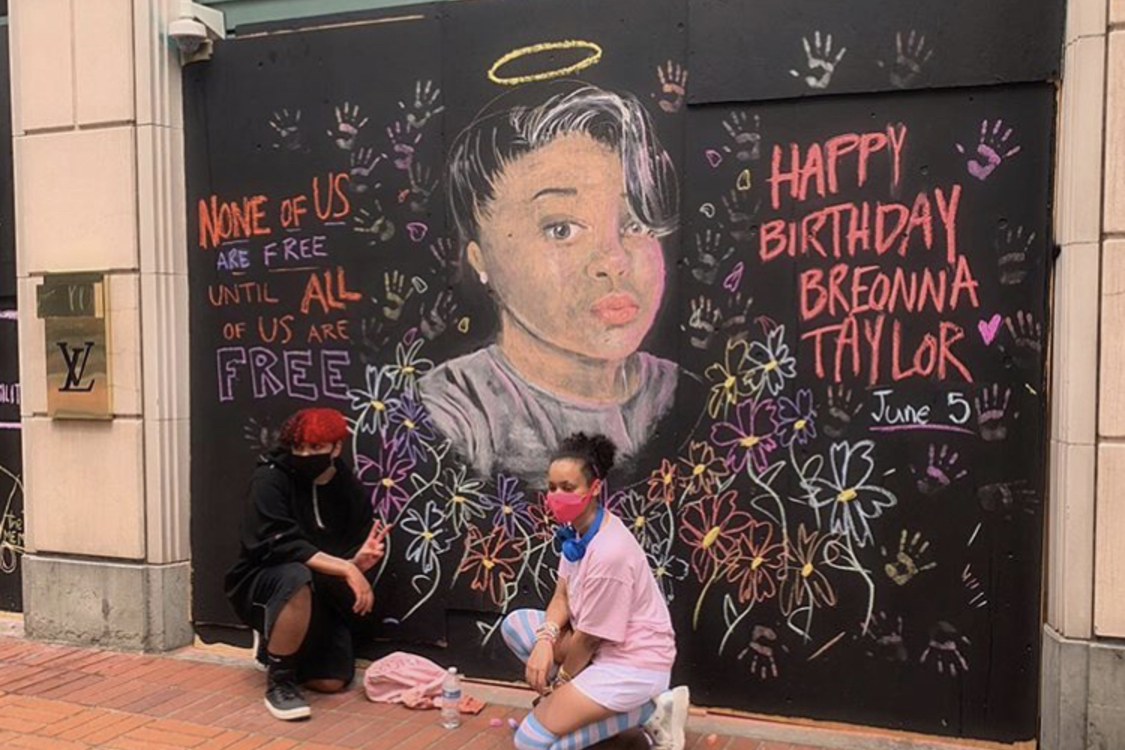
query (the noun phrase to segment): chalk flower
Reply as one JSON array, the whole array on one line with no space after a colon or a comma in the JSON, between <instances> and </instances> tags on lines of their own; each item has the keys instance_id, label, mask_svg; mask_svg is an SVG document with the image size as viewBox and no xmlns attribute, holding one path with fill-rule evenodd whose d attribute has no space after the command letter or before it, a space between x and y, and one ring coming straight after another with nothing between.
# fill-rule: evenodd
<instances>
[{"instance_id":1,"label":"chalk flower","mask_svg":"<svg viewBox=\"0 0 1125 750\"><path fill-rule=\"evenodd\" d=\"M700 582L704 582L719 574L731 564L737 551L738 536L749 529L754 520L748 513L738 510L736 502L737 493L731 490L720 497L705 497L686 506L681 519L681 535L687 545L692 549L691 568Z\"/></svg>"},{"instance_id":2,"label":"chalk flower","mask_svg":"<svg viewBox=\"0 0 1125 750\"><path fill-rule=\"evenodd\" d=\"M670 536L671 528L671 511L666 504L651 505L645 496L635 490L620 491L612 496L607 504L608 509L620 518L644 550L649 550Z\"/></svg>"},{"instance_id":3,"label":"chalk flower","mask_svg":"<svg viewBox=\"0 0 1125 750\"><path fill-rule=\"evenodd\" d=\"M449 551L451 543L443 538L446 532L442 525L445 519L444 513L438 508L437 503L430 501L420 513L412 508L408 509L398 526L413 537L405 553L406 560L420 564L424 573L429 574L436 564L437 557Z\"/></svg>"},{"instance_id":4,"label":"chalk flower","mask_svg":"<svg viewBox=\"0 0 1125 750\"><path fill-rule=\"evenodd\" d=\"M401 450L400 445L392 440L383 440L380 446L379 456L377 460L361 454L356 456L356 474L360 482L371 489L371 500L373 507L380 517L389 521L395 516L410 502L411 494L406 486L407 479L415 464L413 460Z\"/></svg>"},{"instance_id":5,"label":"chalk flower","mask_svg":"<svg viewBox=\"0 0 1125 750\"><path fill-rule=\"evenodd\" d=\"M755 603L765 601L774 597L778 591L778 583L786 563L786 550L783 542L774 539L775 529L769 522L752 520L749 528L738 540L736 564L731 567L728 577L729 582L738 584L738 595L741 603L751 602Z\"/></svg>"},{"instance_id":6,"label":"chalk flower","mask_svg":"<svg viewBox=\"0 0 1125 750\"><path fill-rule=\"evenodd\" d=\"M472 573L473 579L470 585L471 590L485 592L496 606L503 606L508 598L509 585L514 582L516 567L522 560L523 551L518 540L508 538L501 528L495 528L488 536L484 536L476 527L470 527L467 542L466 553L457 573Z\"/></svg>"},{"instance_id":7,"label":"chalk flower","mask_svg":"<svg viewBox=\"0 0 1125 750\"><path fill-rule=\"evenodd\" d=\"M408 345L404 342L399 342L396 347L396 363L386 368L393 379L394 387L413 399L417 399L418 395L417 387L418 379L434 367L433 361L420 356L420 352L424 342L424 338L418 338Z\"/></svg>"},{"instance_id":8,"label":"chalk flower","mask_svg":"<svg viewBox=\"0 0 1125 750\"><path fill-rule=\"evenodd\" d=\"M781 608L786 617L801 608L833 607L837 600L833 586L824 571L832 560L829 551L833 536L817 531L810 532L801 523L795 539L790 538L786 572L781 581Z\"/></svg>"},{"instance_id":9,"label":"chalk flower","mask_svg":"<svg viewBox=\"0 0 1125 750\"><path fill-rule=\"evenodd\" d=\"M676 494L678 465L667 459L662 459L660 468L652 472L648 481L648 498L650 502L655 503L662 502L669 505L675 502Z\"/></svg>"},{"instance_id":10,"label":"chalk flower","mask_svg":"<svg viewBox=\"0 0 1125 750\"><path fill-rule=\"evenodd\" d=\"M752 393L752 384L748 377L751 371L747 368L750 361L748 345L744 340L730 339L726 345L723 362L710 365L705 372L706 377L713 383L708 400L708 413L711 418L715 418L721 413L725 416L728 409L742 399Z\"/></svg>"},{"instance_id":11,"label":"chalk flower","mask_svg":"<svg viewBox=\"0 0 1125 750\"><path fill-rule=\"evenodd\" d=\"M861 548L874 541L869 521L881 516L884 509L892 507L897 503L896 497L887 490L870 483L875 470L875 462L871 455L874 448L874 442L869 439L853 444L842 442L832 445L830 452L831 477L820 476L816 478L817 491L810 504L818 510L831 506L831 530L835 533L854 540Z\"/></svg>"},{"instance_id":12,"label":"chalk flower","mask_svg":"<svg viewBox=\"0 0 1125 750\"><path fill-rule=\"evenodd\" d=\"M712 425L711 439L717 446L727 448L726 465L735 472L743 471L749 461L755 471L760 474L768 468L769 454L777 448L776 432L778 427L776 418L777 406L771 399L747 399L736 408L733 421L723 422Z\"/></svg>"},{"instance_id":13,"label":"chalk flower","mask_svg":"<svg viewBox=\"0 0 1125 750\"><path fill-rule=\"evenodd\" d=\"M531 505L526 498L516 478L505 475L498 475L495 494L491 498L491 504L495 511L492 520L493 526L502 529L505 535L511 538L530 535L534 529L535 520L531 511Z\"/></svg>"},{"instance_id":14,"label":"chalk flower","mask_svg":"<svg viewBox=\"0 0 1125 750\"><path fill-rule=\"evenodd\" d=\"M469 468L464 465L446 469L437 488L445 503L444 513L452 525L455 534L462 535L472 523L474 519L483 519L491 507L491 498L483 494L484 480L469 477Z\"/></svg>"},{"instance_id":15,"label":"chalk flower","mask_svg":"<svg viewBox=\"0 0 1125 750\"><path fill-rule=\"evenodd\" d=\"M747 358L753 365L744 373L745 384L753 391L764 385L773 396L777 396L784 388L786 381L796 377L796 362L784 340L785 330L783 325L775 325L768 334L766 342L755 341L749 347Z\"/></svg>"},{"instance_id":16,"label":"chalk flower","mask_svg":"<svg viewBox=\"0 0 1125 750\"><path fill-rule=\"evenodd\" d=\"M704 442L691 442L688 457L680 459L683 469L680 478L681 484L687 493L697 493L712 494L719 483L731 473L729 468L721 457L717 456L713 447Z\"/></svg>"},{"instance_id":17,"label":"chalk flower","mask_svg":"<svg viewBox=\"0 0 1125 750\"><path fill-rule=\"evenodd\" d=\"M800 389L794 401L784 396L778 400L779 407L779 433L783 447L788 447L795 442L805 445L812 439L816 439L817 433L815 422L817 412L814 406L812 392L808 389Z\"/></svg>"},{"instance_id":18,"label":"chalk flower","mask_svg":"<svg viewBox=\"0 0 1125 750\"><path fill-rule=\"evenodd\" d=\"M428 447L436 438L436 432L430 416L424 406L416 400L410 397L399 400L392 408L390 421L393 426L393 439L401 445L403 450L416 464L427 463L430 457Z\"/></svg>"},{"instance_id":19,"label":"chalk flower","mask_svg":"<svg viewBox=\"0 0 1125 750\"><path fill-rule=\"evenodd\" d=\"M681 582L687 577L689 570L688 564L682 559L672 554L671 550L658 547L650 550L646 554L650 568L666 602L671 603L674 599L674 590L675 582Z\"/></svg>"},{"instance_id":20,"label":"chalk flower","mask_svg":"<svg viewBox=\"0 0 1125 750\"><path fill-rule=\"evenodd\" d=\"M349 394L352 412L358 412L355 422L362 434L384 435L390 423L390 414L399 401L394 395L394 377L386 368L370 365L366 367L365 380L366 389L350 389Z\"/></svg>"}]
</instances>

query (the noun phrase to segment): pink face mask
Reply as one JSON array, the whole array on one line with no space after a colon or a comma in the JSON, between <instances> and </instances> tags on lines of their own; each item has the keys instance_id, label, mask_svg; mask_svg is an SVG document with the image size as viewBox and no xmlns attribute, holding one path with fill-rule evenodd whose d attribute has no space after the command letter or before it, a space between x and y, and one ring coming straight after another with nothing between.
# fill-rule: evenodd
<instances>
[{"instance_id":1,"label":"pink face mask","mask_svg":"<svg viewBox=\"0 0 1125 750\"><path fill-rule=\"evenodd\" d=\"M548 509L557 522L564 524L570 524L580 516L587 501L596 493L597 483L589 492L584 494L575 492L559 491L549 492L546 497Z\"/></svg>"}]
</instances>

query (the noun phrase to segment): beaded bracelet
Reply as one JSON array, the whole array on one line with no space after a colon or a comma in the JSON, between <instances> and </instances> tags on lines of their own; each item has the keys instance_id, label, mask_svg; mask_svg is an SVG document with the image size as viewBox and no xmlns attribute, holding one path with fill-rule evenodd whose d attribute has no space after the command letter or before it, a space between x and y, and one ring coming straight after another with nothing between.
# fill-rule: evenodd
<instances>
[{"instance_id":1,"label":"beaded bracelet","mask_svg":"<svg viewBox=\"0 0 1125 750\"><path fill-rule=\"evenodd\" d=\"M535 634L537 640L548 640L553 644L558 640L560 633L560 629L558 625L550 621L546 621L538 627Z\"/></svg>"}]
</instances>

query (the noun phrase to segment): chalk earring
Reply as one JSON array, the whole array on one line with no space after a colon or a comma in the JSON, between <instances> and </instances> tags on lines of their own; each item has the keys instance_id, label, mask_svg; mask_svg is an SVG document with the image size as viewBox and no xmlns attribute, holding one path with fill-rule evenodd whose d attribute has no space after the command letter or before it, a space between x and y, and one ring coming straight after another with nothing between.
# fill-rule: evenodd
<instances>
[{"instance_id":1,"label":"chalk earring","mask_svg":"<svg viewBox=\"0 0 1125 750\"><path fill-rule=\"evenodd\" d=\"M487 273L483 271L479 273L479 280L482 285L487 285L488 281L488 277Z\"/></svg>"}]
</instances>

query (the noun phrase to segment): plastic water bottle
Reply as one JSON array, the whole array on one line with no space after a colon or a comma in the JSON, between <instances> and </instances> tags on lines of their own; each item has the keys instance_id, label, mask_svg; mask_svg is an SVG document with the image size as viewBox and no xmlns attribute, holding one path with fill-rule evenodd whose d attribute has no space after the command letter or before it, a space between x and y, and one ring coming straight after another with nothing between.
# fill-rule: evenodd
<instances>
[{"instance_id":1,"label":"plastic water bottle","mask_svg":"<svg viewBox=\"0 0 1125 750\"><path fill-rule=\"evenodd\" d=\"M445 729L457 729L460 725L459 705L462 695L460 677L456 667L450 667L443 681L442 690L441 724Z\"/></svg>"}]
</instances>

